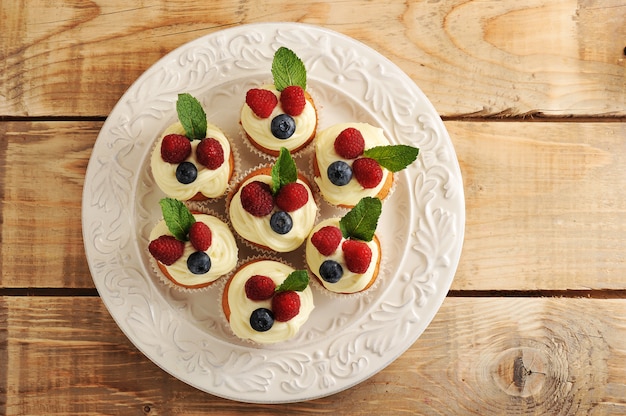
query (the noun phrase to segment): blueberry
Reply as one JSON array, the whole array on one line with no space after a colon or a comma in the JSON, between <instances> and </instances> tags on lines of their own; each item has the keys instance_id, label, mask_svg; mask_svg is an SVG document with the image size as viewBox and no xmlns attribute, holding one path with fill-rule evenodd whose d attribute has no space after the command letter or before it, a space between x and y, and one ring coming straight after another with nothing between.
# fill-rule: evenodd
<instances>
[{"instance_id":1,"label":"blueberry","mask_svg":"<svg viewBox=\"0 0 626 416\"><path fill-rule=\"evenodd\" d=\"M272 119L271 124L271 131L274 136L279 139L286 139L290 137L294 134L296 127L294 119L290 116L286 114L280 114Z\"/></svg>"},{"instance_id":2,"label":"blueberry","mask_svg":"<svg viewBox=\"0 0 626 416\"><path fill-rule=\"evenodd\" d=\"M274 317L272 311L266 308L260 308L253 311L250 317L250 325L255 331L262 332L268 331L273 325L274 321Z\"/></svg>"},{"instance_id":3,"label":"blueberry","mask_svg":"<svg viewBox=\"0 0 626 416\"><path fill-rule=\"evenodd\" d=\"M351 180L352 176L352 169L346 162L342 161L334 161L327 169L327 174L330 181L335 185L339 186L343 186L347 184Z\"/></svg>"},{"instance_id":4,"label":"blueberry","mask_svg":"<svg viewBox=\"0 0 626 416\"><path fill-rule=\"evenodd\" d=\"M193 163L189 162L184 162L179 164L176 170L176 177L179 182L184 184L188 184L194 182L197 177L197 168Z\"/></svg>"},{"instance_id":5,"label":"blueberry","mask_svg":"<svg viewBox=\"0 0 626 416\"><path fill-rule=\"evenodd\" d=\"M273 231L279 234L286 234L292 229L293 223L291 216L286 212L282 211L278 211L271 215L270 221L270 225Z\"/></svg>"},{"instance_id":6,"label":"blueberry","mask_svg":"<svg viewBox=\"0 0 626 416\"><path fill-rule=\"evenodd\" d=\"M325 281L329 283L335 283L340 280L343 274L343 270L341 265L337 262L333 260L325 260L321 265L319 269L320 277Z\"/></svg>"},{"instance_id":7,"label":"blueberry","mask_svg":"<svg viewBox=\"0 0 626 416\"><path fill-rule=\"evenodd\" d=\"M194 274L202 274L206 273L210 270L211 266L211 262L210 258L206 252L198 251L193 253L188 257L187 262L187 266L190 272Z\"/></svg>"}]
</instances>

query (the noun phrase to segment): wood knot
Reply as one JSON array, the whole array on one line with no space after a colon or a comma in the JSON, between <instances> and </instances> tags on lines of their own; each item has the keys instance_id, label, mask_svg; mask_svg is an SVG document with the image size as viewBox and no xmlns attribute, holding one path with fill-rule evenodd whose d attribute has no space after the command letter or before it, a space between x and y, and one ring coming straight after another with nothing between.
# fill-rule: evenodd
<instances>
[{"instance_id":1,"label":"wood knot","mask_svg":"<svg viewBox=\"0 0 626 416\"><path fill-rule=\"evenodd\" d=\"M546 381L546 373L547 363L545 357L537 350L530 348L517 348L507 350L501 353L497 360L495 370L492 374L497 385L505 392L509 395L524 397L535 396L539 395Z\"/></svg>"}]
</instances>

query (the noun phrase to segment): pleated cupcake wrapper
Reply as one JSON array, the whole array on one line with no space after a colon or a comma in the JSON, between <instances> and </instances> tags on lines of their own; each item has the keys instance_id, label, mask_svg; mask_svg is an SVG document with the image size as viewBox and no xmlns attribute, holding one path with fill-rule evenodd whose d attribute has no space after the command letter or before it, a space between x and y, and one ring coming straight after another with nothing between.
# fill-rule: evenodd
<instances>
[{"instance_id":1,"label":"pleated cupcake wrapper","mask_svg":"<svg viewBox=\"0 0 626 416\"><path fill-rule=\"evenodd\" d=\"M167 277L160 269L156 260L149 252L146 246L146 251L149 258L151 267L153 271L158 277L160 282L166 286L182 293L197 293L202 291L206 291L211 288L226 277L230 276L231 272L222 276L202 287L192 288L186 287L176 283ZM224 216L201 205L200 201L185 201L185 205L192 211L213 216L219 219L226 224L227 224L232 233L233 231L229 223ZM160 218L157 223L161 221Z\"/></svg>"},{"instance_id":2,"label":"pleated cupcake wrapper","mask_svg":"<svg viewBox=\"0 0 626 416\"><path fill-rule=\"evenodd\" d=\"M301 149L297 151L291 151L291 155L296 159L306 157L306 156L313 146L316 134L322 121L322 118L319 105L317 104L319 101L316 96L315 90L307 87L307 91L311 97L316 108L317 120L317 124L312 139ZM255 146L251 141L241 123L239 123L239 129L242 142L245 143L248 150L266 160L271 161L275 160L277 156L272 155ZM261 85L269 84L273 84L272 80Z\"/></svg>"},{"instance_id":3,"label":"pleated cupcake wrapper","mask_svg":"<svg viewBox=\"0 0 626 416\"><path fill-rule=\"evenodd\" d=\"M261 247L262 243L255 243L246 239L237 233L232 225L232 222L229 217L229 223L237 239L247 247L254 250L255 252L267 255L278 255L290 253L299 250L304 243L292 251L284 253L278 252L268 247L269 248ZM225 212L228 213L230 208L230 204L236 192L240 191L239 187L245 178L254 173L264 168L271 168L273 164L266 163L255 166L249 169L240 175L230 192L226 198ZM318 208L316 213L316 217L313 223L313 227L319 221L320 215L320 205L319 194L315 191L313 182L307 173L300 171L299 173L304 176L310 185L311 192L315 203Z\"/></svg>"},{"instance_id":4,"label":"pleated cupcake wrapper","mask_svg":"<svg viewBox=\"0 0 626 416\"><path fill-rule=\"evenodd\" d=\"M223 300L224 293L227 284L242 267L247 264L252 262L269 260L270 261L275 261L281 263L297 270L290 262L288 262L281 258L270 255L253 255L240 260L235 268L228 277L228 279L220 279L219 285L217 288L217 293L219 293L219 311L221 324L227 328L227 332L238 340L252 346L269 348L273 345L288 341L286 340L272 344L265 344L257 342L251 339L245 339L237 336L232 329L224 311Z\"/></svg>"}]
</instances>

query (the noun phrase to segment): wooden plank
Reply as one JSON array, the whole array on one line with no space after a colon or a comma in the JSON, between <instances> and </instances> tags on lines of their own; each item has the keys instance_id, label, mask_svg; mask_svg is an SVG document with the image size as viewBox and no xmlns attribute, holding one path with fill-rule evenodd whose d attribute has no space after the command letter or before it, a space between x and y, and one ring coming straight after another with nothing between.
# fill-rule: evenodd
<instances>
[{"instance_id":1,"label":"wooden plank","mask_svg":"<svg viewBox=\"0 0 626 416\"><path fill-rule=\"evenodd\" d=\"M129 7L127 1L87 2L24 0L0 4L4 27L0 36L0 116L106 116L122 94L140 74L168 52L193 39L235 25L265 21L295 21L323 26L343 33L369 45L399 65L424 91L443 116L513 116L523 114L625 116L626 112L625 56L623 51L626 34L626 7L621 0L562 0L547 2L542 0L490 2L488 9L479 1L449 0L432 2L391 0L387 2L358 1L324 3L303 1L284 6L282 0L212 1L209 14L205 6L192 2L145 2Z\"/></svg>"},{"instance_id":2,"label":"wooden plank","mask_svg":"<svg viewBox=\"0 0 626 416\"><path fill-rule=\"evenodd\" d=\"M358 386L330 397L302 403L272 406L241 404L218 398L190 387L164 372L135 349L117 327L98 297L0 297L0 314L7 322L8 341L0 346L0 355L6 357L1 378L8 388L0 399L0 403L6 401L6 415L95 414L125 415L132 414L164 415L217 413L227 415L249 412L257 414L385 414L508 414L527 415L592 413L606 415L626 413L626 300L522 298L448 298L432 323L421 337L406 353L384 370Z\"/></svg>"},{"instance_id":3,"label":"wooden plank","mask_svg":"<svg viewBox=\"0 0 626 416\"><path fill-rule=\"evenodd\" d=\"M626 246L626 194L617 191L626 177L626 123L446 122L457 152L464 180L467 214L466 237L457 276L453 284L453 290L549 290L626 289L624 253ZM2 287L54 288L58 287L93 288L83 249L80 218L84 174L101 122L6 122L0 124L2 149L0 153L1 231Z\"/></svg>"}]
</instances>

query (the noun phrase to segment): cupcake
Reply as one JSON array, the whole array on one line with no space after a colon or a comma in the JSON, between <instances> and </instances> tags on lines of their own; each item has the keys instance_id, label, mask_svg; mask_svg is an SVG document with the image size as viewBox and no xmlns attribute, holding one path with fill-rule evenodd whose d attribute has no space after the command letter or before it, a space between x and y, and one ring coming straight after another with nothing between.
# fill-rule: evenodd
<instances>
[{"instance_id":1,"label":"cupcake","mask_svg":"<svg viewBox=\"0 0 626 416\"><path fill-rule=\"evenodd\" d=\"M307 178L297 171L296 165L288 150L283 147L273 167L264 166L254 169L245 176L232 191L229 197L228 212L231 223L237 234L254 247L284 253L296 250L306 239L314 225L318 214L318 207Z\"/></svg>"},{"instance_id":2,"label":"cupcake","mask_svg":"<svg viewBox=\"0 0 626 416\"><path fill-rule=\"evenodd\" d=\"M236 267L238 259L238 248L234 237L227 224L216 216L199 212L191 212L181 201L169 198L165 198L160 201L163 217L150 232L148 249L160 271L170 284L178 288L195 289L209 286L219 278L228 274Z\"/></svg>"},{"instance_id":3,"label":"cupcake","mask_svg":"<svg viewBox=\"0 0 626 416\"><path fill-rule=\"evenodd\" d=\"M375 234L375 230L381 211L382 203L378 198L366 197L359 202L354 208L341 218L329 218L316 225L307 240L305 256L307 265L312 273L316 276L325 289L331 292L339 294L353 294L363 292L373 285L378 277L382 255L380 242Z\"/></svg>"},{"instance_id":4,"label":"cupcake","mask_svg":"<svg viewBox=\"0 0 626 416\"><path fill-rule=\"evenodd\" d=\"M315 150L313 162L314 179L320 190L322 197L332 205L350 208L364 197L376 197L383 200L391 193L394 180L393 173L405 168L417 158L418 148L405 145L390 145L382 129L366 123L341 123L329 127L318 133L315 142Z\"/></svg>"},{"instance_id":5,"label":"cupcake","mask_svg":"<svg viewBox=\"0 0 626 416\"><path fill-rule=\"evenodd\" d=\"M234 171L234 158L230 143L224 133L217 127L209 122L201 105L195 98L188 94L180 94L176 105L179 121L171 125L166 129L158 140L151 156L151 170L156 183L161 190L169 197L183 201L194 200L206 200L223 196L226 192Z\"/></svg>"},{"instance_id":6,"label":"cupcake","mask_svg":"<svg viewBox=\"0 0 626 416\"><path fill-rule=\"evenodd\" d=\"M246 91L246 98L241 110L240 123L246 138L253 148L266 155L277 156L283 147L293 153L305 148L312 141L315 136L318 120L317 110L313 99L307 90L306 79L306 72L303 62L290 50L282 46L275 53L272 64L273 84L266 84Z\"/></svg>"},{"instance_id":7,"label":"cupcake","mask_svg":"<svg viewBox=\"0 0 626 416\"><path fill-rule=\"evenodd\" d=\"M296 270L281 262L270 259L255 259L244 263L227 282L223 292L222 301L222 310L234 334L241 339L263 344L270 344L285 341L295 336L307 320L314 307L312 292L308 284L309 278L306 270Z\"/></svg>"}]
</instances>

